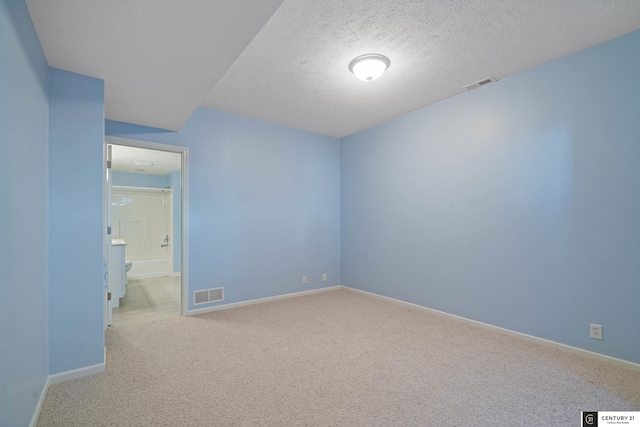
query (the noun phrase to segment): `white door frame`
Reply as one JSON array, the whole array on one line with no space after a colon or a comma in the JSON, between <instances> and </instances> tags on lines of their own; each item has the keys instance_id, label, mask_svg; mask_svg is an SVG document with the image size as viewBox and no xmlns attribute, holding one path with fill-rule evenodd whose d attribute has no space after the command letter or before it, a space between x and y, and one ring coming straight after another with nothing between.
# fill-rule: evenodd
<instances>
[{"instance_id":1,"label":"white door frame","mask_svg":"<svg viewBox=\"0 0 640 427\"><path fill-rule=\"evenodd\" d=\"M126 146L181 154L181 313L183 316L187 315L189 305L188 272L188 189L188 147L177 146L119 137L105 136L105 144L109 144Z\"/></svg>"},{"instance_id":2,"label":"white door frame","mask_svg":"<svg viewBox=\"0 0 640 427\"><path fill-rule=\"evenodd\" d=\"M103 305L103 324L105 332L112 323L112 302L110 296L110 289L108 283L108 268L110 260L112 243L111 236L111 221L109 205L111 204L111 151L105 141L104 146L103 177L103 257L105 265L105 277L104 275L105 287Z\"/></svg>"}]
</instances>

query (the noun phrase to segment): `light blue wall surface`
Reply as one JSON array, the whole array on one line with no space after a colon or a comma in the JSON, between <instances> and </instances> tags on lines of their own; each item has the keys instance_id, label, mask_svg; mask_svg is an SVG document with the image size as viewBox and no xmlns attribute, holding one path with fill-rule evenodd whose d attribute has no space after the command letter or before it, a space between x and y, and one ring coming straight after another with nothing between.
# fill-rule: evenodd
<instances>
[{"instance_id":1,"label":"light blue wall surface","mask_svg":"<svg viewBox=\"0 0 640 427\"><path fill-rule=\"evenodd\" d=\"M168 175L169 184L173 190L173 243L172 241L173 249L173 272L177 273L181 272L181 244L180 244L182 236L181 225L181 195L182 193L180 172L174 172Z\"/></svg>"},{"instance_id":2,"label":"light blue wall surface","mask_svg":"<svg viewBox=\"0 0 640 427\"><path fill-rule=\"evenodd\" d=\"M157 175L121 172L113 171L112 176L112 185L117 186L126 186L150 188L165 188L169 186L169 175Z\"/></svg>"},{"instance_id":3,"label":"light blue wall surface","mask_svg":"<svg viewBox=\"0 0 640 427\"><path fill-rule=\"evenodd\" d=\"M50 278L49 299L50 375L97 364L104 362L103 303L103 175L104 105L104 81L52 68L50 72L50 108L49 216L50 237L49 242Z\"/></svg>"},{"instance_id":4,"label":"light blue wall surface","mask_svg":"<svg viewBox=\"0 0 640 427\"><path fill-rule=\"evenodd\" d=\"M569 345L640 363L640 79L640 31L505 79L477 91L464 94L346 138L342 140L342 276L343 284ZM604 342L589 339L589 322L604 326Z\"/></svg>"},{"instance_id":5,"label":"light blue wall surface","mask_svg":"<svg viewBox=\"0 0 640 427\"><path fill-rule=\"evenodd\" d=\"M48 125L48 68L24 1L0 0L0 167L3 177L0 187L0 299L2 303L0 310L0 426L25 426L29 424L48 376Z\"/></svg>"},{"instance_id":6,"label":"light blue wall surface","mask_svg":"<svg viewBox=\"0 0 640 427\"><path fill-rule=\"evenodd\" d=\"M111 121L106 121L106 135L115 136L189 147L189 296L194 290L225 286L225 303L230 303L313 289L340 284L340 140L207 109L199 108L179 132L169 132ZM302 275L308 275L309 284L302 285ZM328 273L328 282L322 282L322 273ZM207 306L193 306L190 300L190 309Z\"/></svg>"}]
</instances>

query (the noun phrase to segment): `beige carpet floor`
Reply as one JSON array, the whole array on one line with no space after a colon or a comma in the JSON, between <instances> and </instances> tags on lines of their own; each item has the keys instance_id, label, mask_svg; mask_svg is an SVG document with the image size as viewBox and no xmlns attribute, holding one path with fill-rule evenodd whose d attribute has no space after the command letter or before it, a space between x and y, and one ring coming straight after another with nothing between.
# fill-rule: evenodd
<instances>
[{"instance_id":1,"label":"beige carpet floor","mask_svg":"<svg viewBox=\"0 0 640 427\"><path fill-rule=\"evenodd\" d=\"M349 290L337 290L190 317L178 317L109 328L107 336L107 369L104 373L50 386L37 426L463 426L580 426L580 411L640 410L640 373L443 317L398 305Z\"/></svg>"}]
</instances>

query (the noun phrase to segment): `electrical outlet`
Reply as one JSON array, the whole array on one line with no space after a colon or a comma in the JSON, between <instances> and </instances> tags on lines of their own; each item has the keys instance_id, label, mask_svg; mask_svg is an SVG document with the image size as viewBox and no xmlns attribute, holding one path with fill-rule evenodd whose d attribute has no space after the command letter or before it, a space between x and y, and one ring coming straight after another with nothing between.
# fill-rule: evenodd
<instances>
[{"instance_id":1,"label":"electrical outlet","mask_svg":"<svg viewBox=\"0 0 640 427\"><path fill-rule=\"evenodd\" d=\"M323 273L322 279L323 281L327 281L327 273Z\"/></svg>"},{"instance_id":2,"label":"electrical outlet","mask_svg":"<svg viewBox=\"0 0 640 427\"><path fill-rule=\"evenodd\" d=\"M599 340L603 340L603 336L602 325L590 324L590 338Z\"/></svg>"},{"instance_id":3,"label":"electrical outlet","mask_svg":"<svg viewBox=\"0 0 640 427\"><path fill-rule=\"evenodd\" d=\"M302 277L302 282L303 284L307 284L308 283L306 274L305 276Z\"/></svg>"}]
</instances>

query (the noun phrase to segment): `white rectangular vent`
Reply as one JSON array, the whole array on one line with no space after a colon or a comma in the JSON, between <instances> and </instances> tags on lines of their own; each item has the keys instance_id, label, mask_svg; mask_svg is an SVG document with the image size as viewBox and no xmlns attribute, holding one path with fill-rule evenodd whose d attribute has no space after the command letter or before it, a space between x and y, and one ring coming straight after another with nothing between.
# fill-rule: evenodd
<instances>
[{"instance_id":1,"label":"white rectangular vent","mask_svg":"<svg viewBox=\"0 0 640 427\"><path fill-rule=\"evenodd\" d=\"M490 84L496 81L497 80L491 77L488 77L488 78L478 81L463 87L465 89L468 91L474 90L479 88Z\"/></svg>"},{"instance_id":2,"label":"white rectangular vent","mask_svg":"<svg viewBox=\"0 0 640 427\"><path fill-rule=\"evenodd\" d=\"M224 299L224 288L213 288L210 289L194 291L193 296L194 305L206 304L207 303L223 301Z\"/></svg>"}]
</instances>

